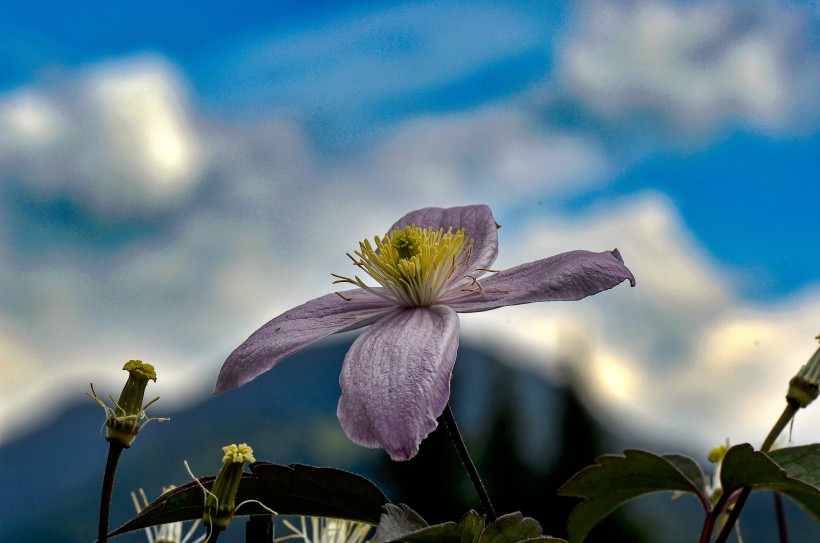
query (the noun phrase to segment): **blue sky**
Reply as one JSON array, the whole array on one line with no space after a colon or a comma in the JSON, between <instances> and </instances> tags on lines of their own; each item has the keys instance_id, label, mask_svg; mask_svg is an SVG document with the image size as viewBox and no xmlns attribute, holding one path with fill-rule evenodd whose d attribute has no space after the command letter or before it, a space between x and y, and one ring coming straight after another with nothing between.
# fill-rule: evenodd
<instances>
[{"instance_id":1,"label":"blue sky","mask_svg":"<svg viewBox=\"0 0 820 543\"><path fill-rule=\"evenodd\" d=\"M535 360L553 377L567 359L587 387L608 416L673 436L676 425L691 429L706 443L762 437L769 419L777 415L786 381L813 351L820 313L820 268L816 238L820 217L817 8L802 2L648 2L585 2L307 3L303 2L173 3L52 3L47 11L18 3L0 6L0 363L11 377L0 396L4 420L20 420L71 396L88 382L118 381L117 361L140 357L157 365L172 401L189 401L208 393L223 357L255 328L290 306L328 291L330 273L347 271L344 253L413 208L483 202L490 205L502 227L500 267L571 249L620 249L639 281L635 290L623 287L577 304L529 306L463 318L464 335L508 353L511 360ZM2 429L0 440L13 436L17 423Z\"/></svg>"}]
</instances>

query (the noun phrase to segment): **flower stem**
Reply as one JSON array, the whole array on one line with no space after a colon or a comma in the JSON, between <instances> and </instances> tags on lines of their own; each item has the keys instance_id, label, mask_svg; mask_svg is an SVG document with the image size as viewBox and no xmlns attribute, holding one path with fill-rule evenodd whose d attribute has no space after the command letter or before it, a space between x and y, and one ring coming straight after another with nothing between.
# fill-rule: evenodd
<instances>
[{"instance_id":1,"label":"flower stem","mask_svg":"<svg viewBox=\"0 0 820 543\"><path fill-rule=\"evenodd\" d=\"M209 522L206 526L206 535L204 543L216 543L218 540L220 535L224 528L215 525Z\"/></svg>"},{"instance_id":2,"label":"flower stem","mask_svg":"<svg viewBox=\"0 0 820 543\"><path fill-rule=\"evenodd\" d=\"M765 440L761 447L761 452L769 452L775 441L780 434L790 422L800 408L800 407L796 402L788 401L785 409L780 418L774 426Z\"/></svg>"},{"instance_id":3,"label":"flower stem","mask_svg":"<svg viewBox=\"0 0 820 543\"><path fill-rule=\"evenodd\" d=\"M720 514L726 505L730 497L723 493L713 508L707 502L704 506L708 508L707 513L701 533L698 542L701 543L710 543L715 525Z\"/></svg>"},{"instance_id":4,"label":"flower stem","mask_svg":"<svg viewBox=\"0 0 820 543\"><path fill-rule=\"evenodd\" d=\"M106 543L107 539L109 520L113 491L115 474L121 454L125 447L121 442L112 439L109 443L109 448L105 468L101 495L99 525L98 526L98 543Z\"/></svg>"},{"instance_id":5,"label":"flower stem","mask_svg":"<svg viewBox=\"0 0 820 543\"><path fill-rule=\"evenodd\" d=\"M466 469L481 502L490 523L494 522L497 518L496 514L489 497L476 468L472 460L460 433L450 406L449 401L441 415L447 427L453 441L456 449Z\"/></svg>"},{"instance_id":6,"label":"flower stem","mask_svg":"<svg viewBox=\"0 0 820 543\"><path fill-rule=\"evenodd\" d=\"M769 452L776 439L793 418L801 406L795 401L789 400L785 409L781 416L775 424L764 441L761 447L761 452ZM751 491L751 487L746 486L742 489L728 518L726 523L716 539L715 543L725 543L739 516L741 511L745 504Z\"/></svg>"},{"instance_id":7,"label":"flower stem","mask_svg":"<svg viewBox=\"0 0 820 543\"><path fill-rule=\"evenodd\" d=\"M774 497L775 506L779 537L781 543L789 543L789 536L786 516L784 499L782 494L775 492Z\"/></svg>"}]
</instances>

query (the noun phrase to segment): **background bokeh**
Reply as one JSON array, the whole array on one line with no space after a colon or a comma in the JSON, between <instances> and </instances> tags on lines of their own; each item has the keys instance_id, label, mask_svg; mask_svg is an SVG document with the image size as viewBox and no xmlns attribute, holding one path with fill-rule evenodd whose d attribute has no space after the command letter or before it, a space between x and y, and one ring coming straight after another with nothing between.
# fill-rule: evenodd
<instances>
[{"instance_id":1,"label":"background bokeh","mask_svg":"<svg viewBox=\"0 0 820 543\"><path fill-rule=\"evenodd\" d=\"M414 208L482 203L490 205L501 227L499 269L578 247L598 251L618 248L639 282L577 303L538 304L461 317L463 340L514 366L574 387L605 426L702 453L723 441L759 443L782 409L787 381L813 352L820 329L820 264L816 234L820 225L818 8L813 2L436 2L147 2L3 3L0 7L0 370L0 446L11 446L40 425L58 420L92 381L102 394L120 389L122 363L135 357L156 365L160 379L151 389L166 409L188 409L207 398L224 357L262 323L291 306L333 290L330 273L351 273L346 253ZM809 409L796 419L792 440L798 444L820 441L820 409Z\"/></svg>"}]
</instances>

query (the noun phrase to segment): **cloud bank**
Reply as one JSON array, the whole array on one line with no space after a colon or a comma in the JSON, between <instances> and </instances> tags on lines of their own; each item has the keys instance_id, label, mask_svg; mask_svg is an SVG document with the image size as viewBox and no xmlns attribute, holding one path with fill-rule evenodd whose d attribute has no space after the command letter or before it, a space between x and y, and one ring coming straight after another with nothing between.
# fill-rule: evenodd
<instances>
[{"instance_id":1,"label":"cloud bank","mask_svg":"<svg viewBox=\"0 0 820 543\"><path fill-rule=\"evenodd\" d=\"M720 129L741 126L776 134L796 130L811 130L816 126L818 109L815 97L820 89L820 67L817 50L809 38L817 24L816 14L810 7L777 3L730 4L722 2L683 4L649 1L635 3L587 2L577 17L577 29L567 40L561 52L557 78L572 97L578 100L591 115L609 124L654 124L659 131L679 137L702 136Z\"/></svg>"},{"instance_id":2,"label":"cloud bank","mask_svg":"<svg viewBox=\"0 0 820 543\"><path fill-rule=\"evenodd\" d=\"M166 61L153 57L140 57L118 62L103 63L73 79L65 80L51 88L21 88L0 100L0 169L4 178L24 182L27 190L35 190L45 198L68 196L89 207L96 213L107 216L137 215L170 205L186 194L200 177L204 151L191 116L181 74Z\"/></svg>"}]
</instances>

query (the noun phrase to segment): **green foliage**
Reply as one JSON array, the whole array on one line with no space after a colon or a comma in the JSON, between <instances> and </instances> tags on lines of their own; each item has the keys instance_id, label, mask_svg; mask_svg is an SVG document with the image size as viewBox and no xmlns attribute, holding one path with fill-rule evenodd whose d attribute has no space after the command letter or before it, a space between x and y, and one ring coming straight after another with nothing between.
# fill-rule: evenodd
<instances>
[{"instance_id":1,"label":"green foliage","mask_svg":"<svg viewBox=\"0 0 820 543\"><path fill-rule=\"evenodd\" d=\"M521 513L511 513L500 517L483 531L479 543L502 543L547 542L560 542L564 540L541 535L542 530L540 525L536 520L527 517L523 517Z\"/></svg>"},{"instance_id":2,"label":"green foliage","mask_svg":"<svg viewBox=\"0 0 820 543\"><path fill-rule=\"evenodd\" d=\"M568 520L569 542L580 543L592 528L619 506L636 497L653 492L666 491L690 493L698 497L706 513L712 513L706 486L706 478L697 463L690 458L680 455L658 455L638 450L626 450L623 456L607 455L599 457L596 464L580 471L558 490L560 495L580 497L584 499L573 511ZM768 454L754 450L748 443L731 447L722 461L721 483L725 497L749 485L754 489L767 489L782 493L793 499L815 519L820 521L820 444L782 449Z\"/></svg>"},{"instance_id":3,"label":"green foliage","mask_svg":"<svg viewBox=\"0 0 820 543\"><path fill-rule=\"evenodd\" d=\"M798 479L815 487L820 488L820 444L812 444L810 445L780 449L772 451L768 454L780 467L784 469L791 478Z\"/></svg>"},{"instance_id":4,"label":"green foliage","mask_svg":"<svg viewBox=\"0 0 820 543\"><path fill-rule=\"evenodd\" d=\"M768 454L756 451L749 444L741 444L730 448L723 461L721 472L721 482L724 492L732 492L748 485L756 489L767 489L779 492L791 498L816 520L820 521L820 444L781 449Z\"/></svg>"},{"instance_id":5,"label":"green foliage","mask_svg":"<svg viewBox=\"0 0 820 543\"><path fill-rule=\"evenodd\" d=\"M585 498L572 512L568 520L568 540L573 543L583 541L590 530L619 506L636 497L653 492L664 491L690 492L700 496L704 494L705 476L695 461L687 457L679 455L660 456L644 451L631 449L624 452L624 456L606 455L599 457L596 464L583 469L557 490L560 495Z\"/></svg>"},{"instance_id":6,"label":"green foliage","mask_svg":"<svg viewBox=\"0 0 820 543\"><path fill-rule=\"evenodd\" d=\"M247 502L235 513L239 515L259 515L270 514L266 507L280 514L339 518L379 525L373 541L377 543L509 543L560 542L564 540L543 536L540 524L534 519L525 517L520 513L508 514L485 527L485 518L474 511L467 512L458 522L446 522L430 526L421 516L405 505L391 505L378 488L365 478L341 470L300 465L284 466L261 462L250 465L251 473L242 475L236 499L237 503ZM205 477L165 493L120 528L110 534L112 536L151 526L202 518L204 502L203 487L210 490L215 477Z\"/></svg>"},{"instance_id":7,"label":"green foliage","mask_svg":"<svg viewBox=\"0 0 820 543\"><path fill-rule=\"evenodd\" d=\"M385 543L478 543L485 520L474 511L470 511L457 522L447 522L418 529L409 533L385 541Z\"/></svg>"},{"instance_id":8,"label":"green foliage","mask_svg":"<svg viewBox=\"0 0 820 543\"><path fill-rule=\"evenodd\" d=\"M542 531L538 522L519 513L506 514L485 527L484 518L474 511L470 511L457 522L447 522L430 526L416 513L405 505L398 506L388 505L372 543L521 543L552 542L559 543L563 540L541 535Z\"/></svg>"},{"instance_id":9,"label":"green foliage","mask_svg":"<svg viewBox=\"0 0 820 543\"><path fill-rule=\"evenodd\" d=\"M373 483L358 475L332 468L320 468L302 465L285 466L262 462L258 462L250 465L251 473L242 475L236 499L237 504L248 501L237 510L236 515L248 515L271 514L266 509L250 500L258 501L279 514L342 518L372 524L378 524L383 506L389 502L384 495ZM215 477L205 477L177 488L164 494L150 504L138 515L110 534L112 536L146 527L187 520L202 518L205 500L203 491L199 484L210 490Z\"/></svg>"}]
</instances>

